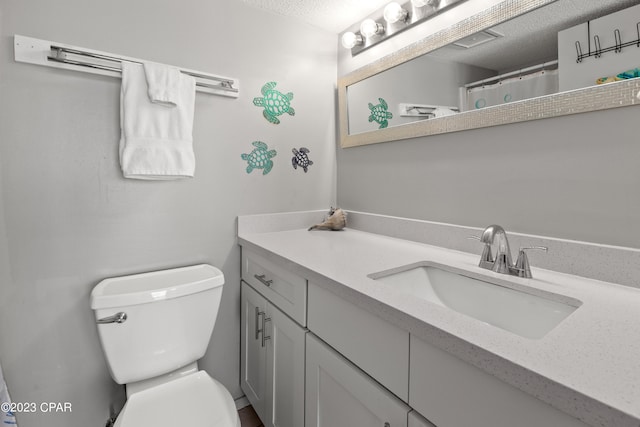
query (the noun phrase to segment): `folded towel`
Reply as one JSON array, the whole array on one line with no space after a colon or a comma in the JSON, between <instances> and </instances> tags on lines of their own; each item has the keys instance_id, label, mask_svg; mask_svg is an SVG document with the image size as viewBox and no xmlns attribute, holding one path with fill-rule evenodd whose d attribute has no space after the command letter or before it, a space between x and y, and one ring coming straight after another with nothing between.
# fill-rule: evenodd
<instances>
[{"instance_id":1,"label":"folded towel","mask_svg":"<svg viewBox=\"0 0 640 427\"><path fill-rule=\"evenodd\" d=\"M177 107L171 108L151 102L148 96L148 90L143 66L139 64L122 62L120 162L125 178L156 180L194 177L195 161L192 143L192 135L195 95L195 79L182 73L179 76Z\"/></svg>"},{"instance_id":2,"label":"folded towel","mask_svg":"<svg viewBox=\"0 0 640 427\"><path fill-rule=\"evenodd\" d=\"M180 94L180 88L179 88L181 72L177 68L155 63L143 63L148 89L148 95L151 102L170 107L174 107L178 105L178 101Z\"/></svg>"},{"instance_id":3,"label":"folded towel","mask_svg":"<svg viewBox=\"0 0 640 427\"><path fill-rule=\"evenodd\" d=\"M618 74L615 76L603 77L596 80L597 85L608 83L640 77L640 71L639 67L634 69L628 70Z\"/></svg>"}]
</instances>

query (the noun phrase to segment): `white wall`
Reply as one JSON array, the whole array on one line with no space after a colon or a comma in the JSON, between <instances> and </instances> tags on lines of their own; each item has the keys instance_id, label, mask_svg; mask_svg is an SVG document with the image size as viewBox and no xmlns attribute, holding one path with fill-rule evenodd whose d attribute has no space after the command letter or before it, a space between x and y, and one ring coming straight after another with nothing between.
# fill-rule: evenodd
<instances>
[{"instance_id":1,"label":"white wall","mask_svg":"<svg viewBox=\"0 0 640 427\"><path fill-rule=\"evenodd\" d=\"M235 216L243 214L327 208L335 200L335 124L334 115L336 63L335 35L245 6L239 1L218 2L151 0L95 2L80 0L42 1L34 0L6 0L0 3L2 22L0 45L0 186L0 359L15 402L72 402L72 414L17 414L20 427L103 426L110 406L122 404L121 388L110 379L98 339L88 296L94 285L104 277L205 262L221 267L227 279L213 341L201 365L239 397L239 287L240 255L235 236ZM197 161L196 178L184 181L148 182L122 179L118 161L119 117L119 80L110 78L13 62L12 34L20 34L240 78L241 98L231 99L202 94L196 96L194 143ZM294 92L295 117L284 116L280 125L269 124L252 102L265 82L275 80L281 90ZM259 170L247 175L241 153L248 153L257 139L278 150L273 171L264 177ZM291 148L308 147L314 164L307 174L291 167Z\"/></svg>"}]
</instances>

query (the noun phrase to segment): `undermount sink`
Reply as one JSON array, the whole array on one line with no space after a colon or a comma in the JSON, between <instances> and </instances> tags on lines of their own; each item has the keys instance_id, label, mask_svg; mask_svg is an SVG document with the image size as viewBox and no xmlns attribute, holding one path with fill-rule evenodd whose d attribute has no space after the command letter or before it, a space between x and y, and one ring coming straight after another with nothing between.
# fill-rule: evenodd
<instances>
[{"instance_id":1,"label":"undermount sink","mask_svg":"<svg viewBox=\"0 0 640 427\"><path fill-rule=\"evenodd\" d=\"M559 324L582 304L579 300L548 293L543 296L535 295L524 290L511 288L506 281L498 281L491 278L474 274L433 263L427 262L372 274L368 277L393 287L397 291L409 294L447 308L526 338L535 339L541 338Z\"/></svg>"}]
</instances>

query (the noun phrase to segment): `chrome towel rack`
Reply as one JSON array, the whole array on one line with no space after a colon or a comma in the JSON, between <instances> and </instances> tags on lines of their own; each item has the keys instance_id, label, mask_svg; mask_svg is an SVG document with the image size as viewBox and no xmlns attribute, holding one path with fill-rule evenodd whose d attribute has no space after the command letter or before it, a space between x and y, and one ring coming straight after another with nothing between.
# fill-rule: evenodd
<instances>
[{"instance_id":1,"label":"chrome towel rack","mask_svg":"<svg viewBox=\"0 0 640 427\"><path fill-rule=\"evenodd\" d=\"M14 59L18 62L22 62L90 73L117 77L121 77L121 65L123 61L143 64L143 60L98 51L19 35L14 35ZM195 78L196 82L196 91L217 95L236 98L239 96L239 83L237 79L201 72L180 67L176 67L182 72Z\"/></svg>"}]
</instances>

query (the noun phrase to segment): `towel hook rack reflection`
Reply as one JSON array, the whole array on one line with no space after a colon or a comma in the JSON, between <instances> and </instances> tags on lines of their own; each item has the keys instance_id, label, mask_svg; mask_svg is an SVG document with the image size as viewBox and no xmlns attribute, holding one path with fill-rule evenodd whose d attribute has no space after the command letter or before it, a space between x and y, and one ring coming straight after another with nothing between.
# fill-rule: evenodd
<instances>
[{"instance_id":1,"label":"towel hook rack reflection","mask_svg":"<svg viewBox=\"0 0 640 427\"><path fill-rule=\"evenodd\" d=\"M616 53L620 53L622 50L622 43L621 39L620 30L619 29L615 29L614 31L615 45L615 51Z\"/></svg>"},{"instance_id":2,"label":"towel hook rack reflection","mask_svg":"<svg viewBox=\"0 0 640 427\"><path fill-rule=\"evenodd\" d=\"M583 62L583 59L589 57L601 58L603 53L610 52L621 53L624 47L635 45L640 48L640 22L636 22L636 27L637 39L627 42L622 41L621 33L619 29L614 29L614 33L615 45L610 47L602 48L599 36L593 35L594 51L591 51L591 45L590 41L591 37L590 26L590 20L587 23L587 39L589 47L588 53L583 53L580 41L576 41L575 44L577 57L576 62L579 63Z\"/></svg>"}]
</instances>

